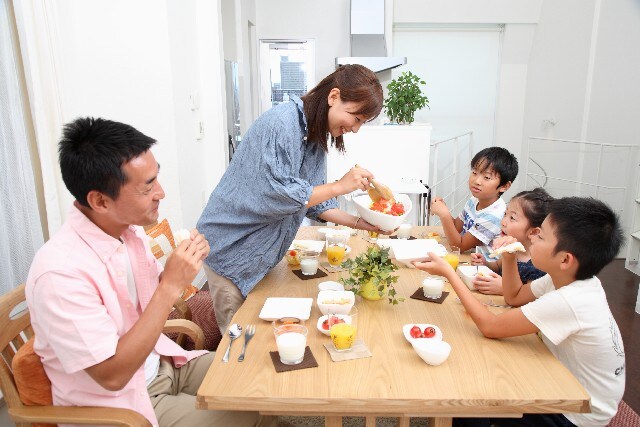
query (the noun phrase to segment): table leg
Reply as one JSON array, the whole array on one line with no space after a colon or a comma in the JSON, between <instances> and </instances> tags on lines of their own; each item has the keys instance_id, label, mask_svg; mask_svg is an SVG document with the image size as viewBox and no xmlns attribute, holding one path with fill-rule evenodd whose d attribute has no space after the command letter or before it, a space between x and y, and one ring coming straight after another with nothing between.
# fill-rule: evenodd
<instances>
[{"instance_id":1,"label":"table leg","mask_svg":"<svg viewBox=\"0 0 640 427\"><path fill-rule=\"evenodd\" d=\"M375 427L376 425L376 417L365 417L365 427Z\"/></svg>"},{"instance_id":2,"label":"table leg","mask_svg":"<svg viewBox=\"0 0 640 427\"><path fill-rule=\"evenodd\" d=\"M325 419L325 427L342 427L342 417L340 416L326 416Z\"/></svg>"},{"instance_id":3,"label":"table leg","mask_svg":"<svg viewBox=\"0 0 640 427\"><path fill-rule=\"evenodd\" d=\"M452 418L450 417L438 417L436 418L428 418L428 423L429 427L452 427Z\"/></svg>"},{"instance_id":4,"label":"table leg","mask_svg":"<svg viewBox=\"0 0 640 427\"><path fill-rule=\"evenodd\" d=\"M404 416L398 418L398 422L397 426L400 427L409 427L410 425L410 417L406 416ZM429 427L432 427L432 425L430 421L429 423Z\"/></svg>"}]
</instances>

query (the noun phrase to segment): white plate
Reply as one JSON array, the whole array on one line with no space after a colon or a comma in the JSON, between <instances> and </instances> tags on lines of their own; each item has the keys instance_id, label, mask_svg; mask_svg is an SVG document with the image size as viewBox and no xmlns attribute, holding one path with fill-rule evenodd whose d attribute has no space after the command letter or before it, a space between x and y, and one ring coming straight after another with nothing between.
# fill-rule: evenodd
<instances>
[{"instance_id":1,"label":"white plate","mask_svg":"<svg viewBox=\"0 0 640 427\"><path fill-rule=\"evenodd\" d=\"M302 250L299 246L304 247L308 250L312 250L312 251L321 253L323 250L326 242L319 240L294 240L288 250ZM299 245L298 248L295 246Z\"/></svg>"},{"instance_id":2,"label":"white plate","mask_svg":"<svg viewBox=\"0 0 640 427\"><path fill-rule=\"evenodd\" d=\"M414 261L423 261L428 259L428 253L433 252L440 256L444 256L447 252L446 248L434 239L418 239L414 240L392 239L378 239L377 244L381 247L390 247L390 256L398 261L403 263L410 268L415 268L411 263Z\"/></svg>"},{"instance_id":3,"label":"white plate","mask_svg":"<svg viewBox=\"0 0 640 427\"><path fill-rule=\"evenodd\" d=\"M418 340L436 340L440 341L444 338L440 329L440 328L435 325L431 324L420 324L414 323L412 324L405 324L403 327L403 333L408 342L411 343ZM410 336L410 331L413 326L418 326L422 331L427 327L432 327L436 330L436 335L431 338L414 338Z\"/></svg>"},{"instance_id":4,"label":"white plate","mask_svg":"<svg viewBox=\"0 0 640 427\"><path fill-rule=\"evenodd\" d=\"M322 315L318 320L317 325L317 329L323 334L327 336L331 335L329 330L325 330L322 326L323 322L328 318L328 315ZM351 316L347 315L336 315L336 317L339 317L345 320L345 323L350 324L351 322Z\"/></svg>"},{"instance_id":5,"label":"white plate","mask_svg":"<svg viewBox=\"0 0 640 427\"><path fill-rule=\"evenodd\" d=\"M308 320L313 302L313 298L289 298L271 297L266 299L259 316L260 319L268 321L273 321L285 317L294 317L303 320Z\"/></svg>"}]
</instances>

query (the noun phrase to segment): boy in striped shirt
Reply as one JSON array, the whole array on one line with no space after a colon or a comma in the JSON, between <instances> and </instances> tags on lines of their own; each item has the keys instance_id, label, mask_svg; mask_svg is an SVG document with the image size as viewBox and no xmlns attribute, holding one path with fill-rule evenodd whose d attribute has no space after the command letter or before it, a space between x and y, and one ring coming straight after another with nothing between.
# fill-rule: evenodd
<instances>
[{"instance_id":1,"label":"boy in striped shirt","mask_svg":"<svg viewBox=\"0 0 640 427\"><path fill-rule=\"evenodd\" d=\"M501 228L500 223L506 210L506 205L500 196L510 188L518 173L518 163L516 157L507 150L500 147L491 147L482 150L475 155L471 161L471 171L468 182L472 196L466 203L463 210L457 218L453 218L448 207L441 197L435 197L430 206L431 214L439 217L449 244L453 246L459 246L461 253L477 246L490 245L493 239L499 236Z\"/></svg>"}]
</instances>

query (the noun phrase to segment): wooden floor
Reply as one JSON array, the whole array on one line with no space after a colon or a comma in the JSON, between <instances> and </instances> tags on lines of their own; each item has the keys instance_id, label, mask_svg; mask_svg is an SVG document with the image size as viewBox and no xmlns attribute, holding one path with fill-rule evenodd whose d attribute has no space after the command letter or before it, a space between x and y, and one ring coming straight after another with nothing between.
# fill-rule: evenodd
<instances>
[{"instance_id":1,"label":"wooden floor","mask_svg":"<svg viewBox=\"0 0 640 427\"><path fill-rule=\"evenodd\" d=\"M619 259L614 261L609 265L598 275L604 287L611 310L621 332L625 349L626 369L626 387L623 399L636 413L640 413L640 332L640 314L635 312L635 305L639 287L640 278L624 268L624 260Z\"/></svg>"}]
</instances>

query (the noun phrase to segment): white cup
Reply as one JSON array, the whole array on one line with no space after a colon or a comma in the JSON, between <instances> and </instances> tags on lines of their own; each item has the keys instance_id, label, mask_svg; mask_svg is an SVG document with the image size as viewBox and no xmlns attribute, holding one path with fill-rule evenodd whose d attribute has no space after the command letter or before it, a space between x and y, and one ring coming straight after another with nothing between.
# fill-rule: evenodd
<instances>
[{"instance_id":1,"label":"white cup","mask_svg":"<svg viewBox=\"0 0 640 427\"><path fill-rule=\"evenodd\" d=\"M276 339L276 343L280 360L283 364L292 365L301 363L303 361L306 345L306 339L308 331L305 326L298 324L294 324L290 325L285 325L275 328L274 332Z\"/></svg>"},{"instance_id":2,"label":"white cup","mask_svg":"<svg viewBox=\"0 0 640 427\"><path fill-rule=\"evenodd\" d=\"M396 233L398 239L407 239L411 237L411 233L412 225L410 224L401 224L398 229Z\"/></svg>"},{"instance_id":3,"label":"white cup","mask_svg":"<svg viewBox=\"0 0 640 427\"><path fill-rule=\"evenodd\" d=\"M431 276L425 278L422 283L423 290L424 296L428 298L437 299L441 297L444 286L444 282L443 278L435 276Z\"/></svg>"}]
</instances>

